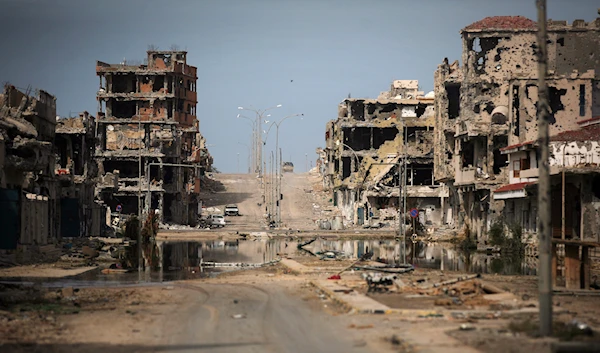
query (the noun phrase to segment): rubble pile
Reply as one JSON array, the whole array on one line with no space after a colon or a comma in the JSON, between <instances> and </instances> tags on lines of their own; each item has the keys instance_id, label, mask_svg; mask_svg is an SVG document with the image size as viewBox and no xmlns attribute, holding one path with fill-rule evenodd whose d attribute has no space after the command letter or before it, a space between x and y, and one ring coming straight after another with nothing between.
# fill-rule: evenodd
<instances>
[{"instance_id":1,"label":"rubble pile","mask_svg":"<svg viewBox=\"0 0 600 353\"><path fill-rule=\"evenodd\" d=\"M124 239L104 238L74 238L63 244L63 254L60 258L61 261L70 262L82 262L87 264L96 265L100 262L107 262L112 263L125 260L127 256L127 248L131 245L130 241Z\"/></svg>"}]
</instances>

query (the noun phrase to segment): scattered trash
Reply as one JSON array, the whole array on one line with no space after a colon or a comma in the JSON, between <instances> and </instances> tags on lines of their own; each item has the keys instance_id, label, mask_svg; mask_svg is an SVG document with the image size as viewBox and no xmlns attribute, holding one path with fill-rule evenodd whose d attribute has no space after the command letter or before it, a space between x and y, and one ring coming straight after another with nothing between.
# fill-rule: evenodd
<instances>
[{"instance_id":1,"label":"scattered trash","mask_svg":"<svg viewBox=\"0 0 600 353\"><path fill-rule=\"evenodd\" d=\"M335 274L327 278L330 280L340 280L341 278L341 276L337 274Z\"/></svg>"},{"instance_id":2,"label":"scattered trash","mask_svg":"<svg viewBox=\"0 0 600 353\"><path fill-rule=\"evenodd\" d=\"M246 315L244 314L236 314L232 315L232 318L235 319L242 319L246 317Z\"/></svg>"},{"instance_id":3,"label":"scattered trash","mask_svg":"<svg viewBox=\"0 0 600 353\"><path fill-rule=\"evenodd\" d=\"M389 289L388 287L393 285L395 280L398 278L394 275L384 275L373 273L363 273L363 277L367 282L368 288L367 292L377 292L388 291Z\"/></svg>"},{"instance_id":4,"label":"scattered trash","mask_svg":"<svg viewBox=\"0 0 600 353\"><path fill-rule=\"evenodd\" d=\"M593 335L593 330L586 324L575 319L568 323L568 324L576 333L580 334L589 335Z\"/></svg>"}]
</instances>

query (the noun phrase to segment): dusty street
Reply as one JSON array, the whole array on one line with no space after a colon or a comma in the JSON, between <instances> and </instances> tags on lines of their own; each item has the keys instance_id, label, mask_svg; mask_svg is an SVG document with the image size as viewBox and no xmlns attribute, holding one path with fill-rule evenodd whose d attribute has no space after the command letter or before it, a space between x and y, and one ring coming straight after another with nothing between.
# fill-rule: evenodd
<instances>
[{"instance_id":1,"label":"dusty street","mask_svg":"<svg viewBox=\"0 0 600 353\"><path fill-rule=\"evenodd\" d=\"M307 174L284 174L283 182L282 220L285 225L283 234L275 230L253 239L242 239L238 233L266 230L260 203L262 198L258 180L254 176L218 174L215 178L226 187L224 191L203 194L206 206L222 209L227 204L236 202L243 216L228 217L226 228L209 230L190 229L161 231L158 236L164 244L173 244L165 258L165 277L175 281L139 279L135 273L103 275L87 260L78 265L70 257L69 262L8 268L0 271L0 277L6 280L0 290L0 351L5 352L282 352L505 352L550 352L550 341L536 340L529 331L535 331L536 281L534 276L483 276L484 282L501 288L502 293L486 296L477 280L461 282L452 289L459 294L450 295L449 287L424 288L465 274L456 272L422 268L400 276L402 280L383 292L370 293L361 271L350 270L333 282L326 278L350 266L354 259L327 261L322 257L297 250L296 229L321 234L322 239L306 247L317 252L335 248L357 256L359 247L373 251L376 257L397 256L395 239L384 241L379 231L316 232L315 220L327 214L330 201L316 191L318 183ZM554 299L563 328L575 318L594 328L598 325L597 313L598 301L598 296L581 299L568 295ZM232 269L200 275L199 252L209 261L262 263L281 258L279 263L255 269ZM596 342L597 334L582 336L576 331L567 338ZM362 235L364 240L351 240L352 235Z\"/></svg>"},{"instance_id":2,"label":"dusty street","mask_svg":"<svg viewBox=\"0 0 600 353\"><path fill-rule=\"evenodd\" d=\"M218 280L193 281L162 286L115 289L82 289L68 297L54 298L54 292L45 293L45 298L28 303L21 302L11 311L0 311L1 333L0 348L4 352L201 352L358 352L373 351L377 346L367 346L367 338L350 330L345 317L330 315L312 289L296 276L282 276L274 270L236 273ZM26 324L18 325L24 319Z\"/></svg>"}]
</instances>

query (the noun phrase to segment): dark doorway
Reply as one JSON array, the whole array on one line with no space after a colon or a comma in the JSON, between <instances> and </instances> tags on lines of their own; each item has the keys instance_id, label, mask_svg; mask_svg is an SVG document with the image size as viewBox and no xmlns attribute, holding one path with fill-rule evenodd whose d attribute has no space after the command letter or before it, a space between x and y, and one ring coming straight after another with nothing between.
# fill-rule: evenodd
<instances>
[{"instance_id":1,"label":"dark doorway","mask_svg":"<svg viewBox=\"0 0 600 353\"><path fill-rule=\"evenodd\" d=\"M61 208L61 236L71 238L79 237L80 235L79 203L79 200L75 198L65 198L60 200Z\"/></svg>"}]
</instances>

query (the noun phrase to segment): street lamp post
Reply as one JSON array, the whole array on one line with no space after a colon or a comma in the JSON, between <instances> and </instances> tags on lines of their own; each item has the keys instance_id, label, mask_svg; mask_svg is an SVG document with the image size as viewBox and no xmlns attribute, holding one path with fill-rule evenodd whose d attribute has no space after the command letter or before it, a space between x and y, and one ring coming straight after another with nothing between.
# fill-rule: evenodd
<instances>
[{"instance_id":1,"label":"street lamp post","mask_svg":"<svg viewBox=\"0 0 600 353\"><path fill-rule=\"evenodd\" d=\"M276 146L275 151L276 163L276 181L275 185L276 203L276 223L279 227L281 220L280 210L281 192L281 158L279 150L279 143L278 145L279 137L279 128L282 123L286 120L293 117L300 116L304 116L304 114L293 114L287 116L283 118L278 122L272 122L269 128L266 132L267 135L274 124L276 127ZM268 124L268 121L264 122Z\"/></svg>"},{"instance_id":2,"label":"street lamp post","mask_svg":"<svg viewBox=\"0 0 600 353\"><path fill-rule=\"evenodd\" d=\"M278 105L262 110L255 109L251 107L247 108L239 106L237 110L247 110L256 113L256 119L257 123L256 130L257 131L256 142L257 149L256 152L257 158L256 156L257 161L256 162L257 168L256 172L258 173L259 177L262 175L262 148L261 144L262 140L260 136L261 127L263 116L267 111L276 108L283 107L279 103Z\"/></svg>"}]
</instances>

